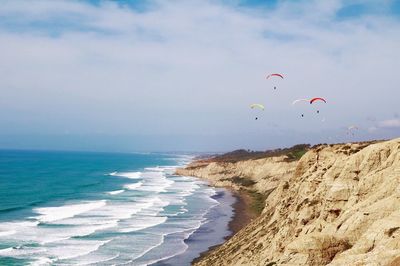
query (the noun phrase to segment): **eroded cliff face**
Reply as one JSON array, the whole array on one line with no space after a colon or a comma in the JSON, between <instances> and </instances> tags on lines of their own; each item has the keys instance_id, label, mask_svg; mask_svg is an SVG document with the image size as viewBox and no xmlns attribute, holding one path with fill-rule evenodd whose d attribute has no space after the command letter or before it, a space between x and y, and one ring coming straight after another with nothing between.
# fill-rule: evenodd
<instances>
[{"instance_id":1,"label":"eroded cliff face","mask_svg":"<svg viewBox=\"0 0 400 266\"><path fill-rule=\"evenodd\" d=\"M185 168L177 169L177 174L181 175L194 176L208 180L212 185L216 186L231 187L236 190L243 189L253 189L261 193L264 193L272 189L276 188L281 180L287 180L295 171L297 162L290 162L285 155L284 156L276 157L254 160L239 161L234 163L226 162L194 162Z\"/></svg>"},{"instance_id":2,"label":"eroded cliff face","mask_svg":"<svg viewBox=\"0 0 400 266\"><path fill-rule=\"evenodd\" d=\"M245 161L234 163L212 163L200 165L192 165L178 173L206 178L216 185L231 185L237 189L241 187L230 180L236 177L247 178L256 182L252 186L262 192L275 188L268 198L262 214L225 243L199 262L198 265L266 265L275 263L282 265L399 265L400 259L400 139L370 144L363 143L330 145L320 146L309 151L297 162L286 162L284 157Z\"/></svg>"}]
</instances>

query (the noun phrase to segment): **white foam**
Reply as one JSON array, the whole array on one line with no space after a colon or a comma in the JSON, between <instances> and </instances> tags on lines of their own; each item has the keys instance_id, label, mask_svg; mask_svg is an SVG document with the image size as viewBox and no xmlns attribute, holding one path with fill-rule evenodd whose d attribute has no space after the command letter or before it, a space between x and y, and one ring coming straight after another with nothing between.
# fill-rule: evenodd
<instances>
[{"instance_id":1,"label":"white foam","mask_svg":"<svg viewBox=\"0 0 400 266\"><path fill-rule=\"evenodd\" d=\"M188 249L188 245L184 241L189 238L196 230L197 229L192 229L194 230L187 230L179 232L176 233L182 233L182 238L178 239L170 239L167 243L166 241L166 245L175 247L173 249L169 249L161 248L161 244L157 246L152 249L156 255L154 259L140 261L141 258L135 258L140 260L138 262L134 261L131 261L138 265L152 265L160 261L162 261L183 253ZM167 234L163 234L163 239L164 239ZM163 240L163 245L165 243Z\"/></svg>"},{"instance_id":2,"label":"white foam","mask_svg":"<svg viewBox=\"0 0 400 266\"><path fill-rule=\"evenodd\" d=\"M111 263L111 264L105 262L107 262L113 260L119 257L120 253L118 252L115 254L110 254L112 255L106 254L93 254L93 252L86 255L75 258L73 261L68 263L68 264L73 265L93 265L91 266L98 265L116 265Z\"/></svg>"},{"instance_id":3,"label":"white foam","mask_svg":"<svg viewBox=\"0 0 400 266\"><path fill-rule=\"evenodd\" d=\"M139 216L134 218L132 221L132 224L128 227L118 230L119 232L124 233L132 232L155 226L164 223L167 219L167 217L161 216Z\"/></svg>"},{"instance_id":4,"label":"white foam","mask_svg":"<svg viewBox=\"0 0 400 266\"><path fill-rule=\"evenodd\" d=\"M97 250L102 246L111 241L111 240L102 241L98 240L70 239L64 242L60 242L58 246L47 247L46 254L52 257L56 257L60 260L70 259L86 255Z\"/></svg>"},{"instance_id":5,"label":"white foam","mask_svg":"<svg viewBox=\"0 0 400 266\"><path fill-rule=\"evenodd\" d=\"M117 191L113 191L107 192L107 194L112 195L116 195L124 192L126 190L115 190Z\"/></svg>"},{"instance_id":6,"label":"white foam","mask_svg":"<svg viewBox=\"0 0 400 266\"><path fill-rule=\"evenodd\" d=\"M130 218L135 214L141 211L145 212L148 210L151 215L155 215L162 210L162 207L167 205L168 201L162 201L157 197L150 197L131 202L119 202L115 203L111 202L101 207L95 208L83 213L63 219L59 216L56 217L60 220L50 219L45 219L51 224L58 225L54 227L41 226L32 228L23 227L19 228L17 235L11 237L13 240L22 241L33 241L45 245L51 243L65 241L74 237L80 237L90 235L97 231L105 230L110 228L117 227L120 221L126 219Z\"/></svg>"},{"instance_id":7,"label":"white foam","mask_svg":"<svg viewBox=\"0 0 400 266\"><path fill-rule=\"evenodd\" d=\"M149 167L144 169L148 171L159 172L163 172L164 170L164 169L158 166L156 167Z\"/></svg>"},{"instance_id":8,"label":"white foam","mask_svg":"<svg viewBox=\"0 0 400 266\"><path fill-rule=\"evenodd\" d=\"M58 243L60 244L55 246L55 245L43 247L33 247L11 248L4 249L0 250L0 255L3 256L15 257L24 258L38 258L30 265L48 265L56 260L60 260L69 259L85 255L95 251L107 243L112 240L106 240L102 241L96 240L70 239Z\"/></svg>"},{"instance_id":9,"label":"white foam","mask_svg":"<svg viewBox=\"0 0 400 266\"><path fill-rule=\"evenodd\" d=\"M162 179L164 178L165 180L165 174L161 171L151 171L147 172L144 172L142 175L143 178L148 179Z\"/></svg>"},{"instance_id":10,"label":"white foam","mask_svg":"<svg viewBox=\"0 0 400 266\"><path fill-rule=\"evenodd\" d=\"M14 248L3 248L5 249L0 249L0 255L6 255L10 253L13 249Z\"/></svg>"},{"instance_id":11,"label":"white foam","mask_svg":"<svg viewBox=\"0 0 400 266\"><path fill-rule=\"evenodd\" d=\"M70 226L72 227L53 229L55 228L39 228L37 232L33 235L30 238L44 245L51 243L65 241L71 239L71 237L81 237L90 235L97 231L103 230L114 227L118 226L118 220L117 219L113 220L108 220L105 222L99 222L96 224L91 224L90 221L86 221L86 225L80 225L75 221L75 226ZM74 223L69 224L74 225Z\"/></svg>"},{"instance_id":12,"label":"white foam","mask_svg":"<svg viewBox=\"0 0 400 266\"><path fill-rule=\"evenodd\" d=\"M38 222L22 221L24 222L6 222L0 223L0 232L1 230L0 237L3 238L10 238L12 235L12 237L20 231L23 230L32 230L32 228L34 228L40 223Z\"/></svg>"},{"instance_id":13,"label":"white foam","mask_svg":"<svg viewBox=\"0 0 400 266\"><path fill-rule=\"evenodd\" d=\"M141 257L153 249L158 247L162 245L164 242L165 235L164 234L160 235L160 240L158 242L144 250L144 251L136 255L131 261L124 265L140 265L142 264L138 264L134 263L134 260ZM145 263L144 265L146 265Z\"/></svg>"},{"instance_id":14,"label":"white foam","mask_svg":"<svg viewBox=\"0 0 400 266\"><path fill-rule=\"evenodd\" d=\"M142 182L138 182L136 183L128 184L124 185L124 188L130 190L134 190L142 186L143 184Z\"/></svg>"},{"instance_id":15,"label":"white foam","mask_svg":"<svg viewBox=\"0 0 400 266\"><path fill-rule=\"evenodd\" d=\"M0 231L0 237L2 237L15 234L17 232L14 230L10 230L8 231Z\"/></svg>"},{"instance_id":16,"label":"white foam","mask_svg":"<svg viewBox=\"0 0 400 266\"><path fill-rule=\"evenodd\" d=\"M131 179L137 179L141 178L142 173L140 172L116 172L109 175L123 177Z\"/></svg>"},{"instance_id":17,"label":"white foam","mask_svg":"<svg viewBox=\"0 0 400 266\"><path fill-rule=\"evenodd\" d=\"M29 257L34 256L39 253L46 251L46 249L44 248L29 248L31 247L25 248L21 247L17 248L11 248L2 249L0 250L0 254L1 256L16 257Z\"/></svg>"},{"instance_id":18,"label":"white foam","mask_svg":"<svg viewBox=\"0 0 400 266\"><path fill-rule=\"evenodd\" d=\"M86 202L88 203L66 205L58 207L50 207L38 208L34 209L35 212L42 215L35 218L41 222L51 222L64 219L75 216L79 214L87 212L94 209L100 208L106 205L106 200L98 200L100 201Z\"/></svg>"},{"instance_id":19,"label":"white foam","mask_svg":"<svg viewBox=\"0 0 400 266\"><path fill-rule=\"evenodd\" d=\"M49 265L50 266L54 261L55 260L45 257L41 257L39 258L35 261L30 263L31 266L45 266Z\"/></svg>"},{"instance_id":20,"label":"white foam","mask_svg":"<svg viewBox=\"0 0 400 266\"><path fill-rule=\"evenodd\" d=\"M144 185L139 189L142 191L155 192L159 193L162 192L166 192L166 188L170 187L171 185L175 183L175 181L166 178L165 174L162 172L144 172L142 176L145 181Z\"/></svg>"}]
</instances>

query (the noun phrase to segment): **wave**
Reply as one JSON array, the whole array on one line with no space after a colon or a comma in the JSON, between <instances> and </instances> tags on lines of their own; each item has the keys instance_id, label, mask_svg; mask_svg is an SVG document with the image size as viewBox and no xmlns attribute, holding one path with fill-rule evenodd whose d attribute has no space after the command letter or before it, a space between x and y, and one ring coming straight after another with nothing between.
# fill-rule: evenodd
<instances>
[{"instance_id":1,"label":"wave","mask_svg":"<svg viewBox=\"0 0 400 266\"><path fill-rule=\"evenodd\" d=\"M7 231L0 231L0 237L2 237L12 235L16 233L16 231L14 230L11 230Z\"/></svg>"},{"instance_id":2,"label":"wave","mask_svg":"<svg viewBox=\"0 0 400 266\"><path fill-rule=\"evenodd\" d=\"M65 242L61 242L56 246L50 246L46 247L46 257L57 258L54 264L65 264L61 262L64 260L68 260L87 255L98 250L101 247L105 245L112 240L93 240L73 239L69 239Z\"/></svg>"},{"instance_id":3,"label":"wave","mask_svg":"<svg viewBox=\"0 0 400 266\"><path fill-rule=\"evenodd\" d=\"M178 167L182 167L179 165L171 165L169 166L163 166L151 167L145 168L146 171L151 172L161 172L165 174L172 175L173 175Z\"/></svg>"},{"instance_id":4,"label":"wave","mask_svg":"<svg viewBox=\"0 0 400 266\"><path fill-rule=\"evenodd\" d=\"M20 206L16 207L12 207L8 208L0 209L0 213L5 213L15 211L22 210L26 208L26 206Z\"/></svg>"},{"instance_id":5,"label":"wave","mask_svg":"<svg viewBox=\"0 0 400 266\"><path fill-rule=\"evenodd\" d=\"M26 205L12 207L0 209L0 213L3 213L21 210L26 209L28 207L33 207L38 205L42 203L43 201L38 200L40 201L35 201L28 203L24 204Z\"/></svg>"},{"instance_id":6,"label":"wave","mask_svg":"<svg viewBox=\"0 0 400 266\"><path fill-rule=\"evenodd\" d=\"M2 249L0 251L0 256L7 257L17 257L28 258L33 257L39 253L44 252L47 250L44 248L37 248L23 247L19 246L17 247L13 247Z\"/></svg>"},{"instance_id":7,"label":"wave","mask_svg":"<svg viewBox=\"0 0 400 266\"><path fill-rule=\"evenodd\" d=\"M130 190L134 190L142 186L143 184L142 182L138 182L136 183L128 184L124 185L124 188Z\"/></svg>"},{"instance_id":8,"label":"wave","mask_svg":"<svg viewBox=\"0 0 400 266\"><path fill-rule=\"evenodd\" d=\"M52 259L45 257L41 257L39 258L35 258L37 259L29 264L29 265L33 266L37 266L52 265L52 264L54 261L54 259Z\"/></svg>"},{"instance_id":9,"label":"wave","mask_svg":"<svg viewBox=\"0 0 400 266\"><path fill-rule=\"evenodd\" d=\"M66 260L71 259L89 254L97 250L112 240L93 240L73 239L69 239L63 242L59 242L59 245L46 246L46 248L42 247L29 247L29 246L14 248L8 248L0 250L0 256L18 257L27 259L36 258L30 265L48 265L48 263L58 263L58 261Z\"/></svg>"},{"instance_id":10,"label":"wave","mask_svg":"<svg viewBox=\"0 0 400 266\"><path fill-rule=\"evenodd\" d=\"M165 221L167 217L156 217L157 213L161 211L163 206L169 205L167 201L162 201L157 197L148 197L132 202L111 202L107 205L103 200L101 205L96 202L55 207L41 208L36 211L44 213L40 220L49 222L38 226L40 222L6 223L0 223L0 232L3 231L4 239L8 239L12 243L37 243L41 246L22 246L22 248L11 248L0 251L0 255L22 258L37 258L38 256L43 260L43 255L48 258L56 258L60 260L68 260L72 258L85 255L95 251L101 246L113 240L113 237L99 242L85 239L81 237L92 235L95 231L107 230L114 227L117 227L120 222L126 219L131 219L132 215L142 212L138 217L145 215L152 215L148 221L135 219L131 220L125 224L126 232L135 231L157 225ZM60 211L65 211L65 214L59 215ZM111 231L112 232L118 232L118 229Z\"/></svg>"},{"instance_id":11,"label":"wave","mask_svg":"<svg viewBox=\"0 0 400 266\"><path fill-rule=\"evenodd\" d=\"M116 195L124 192L126 190L115 190L117 191L113 191L107 192L107 194L112 195Z\"/></svg>"},{"instance_id":12,"label":"wave","mask_svg":"<svg viewBox=\"0 0 400 266\"><path fill-rule=\"evenodd\" d=\"M142 172L114 172L109 174L110 176L114 176L123 177L131 179L137 179L141 178L141 176Z\"/></svg>"},{"instance_id":13,"label":"wave","mask_svg":"<svg viewBox=\"0 0 400 266\"><path fill-rule=\"evenodd\" d=\"M115 253L117 254L109 254L111 255L105 254L97 254L95 255L90 253L83 256L78 257L68 261L68 265L93 265L91 266L100 265L116 265L111 263L111 264L105 262L107 262L112 261L120 256L120 252Z\"/></svg>"},{"instance_id":14,"label":"wave","mask_svg":"<svg viewBox=\"0 0 400 266\"><path fill-rule=\"evenodd\" d=\"M137 263L136 259L140 258L155 248L159 247L160 246L164 243L164 235L158 235L158 241L156 241L147 247L136 253L132 256L130 256L130 259L126 261L118 263L119 264L111 264L114 265L129 265L127 266L134 265L147 266L148 264L141 263ZM127 243L125 244L129 244L131 243Z\"/></svg>"},{"instance_id":15,"label":"wave","mask_svg":"<svg viewBox=\"0 0 400 266\"><path fill-rule=\"evenodd\" d=\"M102 207L106 205L106 200L101 200L97 201L80 204L76 204L66 205L58 207L51 207L35 208L33 211L41 215L37 217L32 217L44 223L48 222L52 222L76 216L76 215L87 212L91 210L96 209Z\"/></svg>"},{"instance_id":16,"label":"wave","mask_svg":"<svg viewBox=\"0 0 400 266\"><path fill-rule=\"evenodd\" d=\"M158 167L149 167L145 168L145 170L155 172L162 172L165 170L161 167L157 166Z\"/></svg>"},{"instance_id":17,"label":"wave","mask_svg":"<svg viewBox=\"0 0 400 266\"><path fill-rule=\"evenodd\" d=\"M140 189L142 191L154 192L158 193L162 192L166 192L166 189L176 182L172 180L167 178L163 172L146 172L142 174L142 178L146 181L145 182Z\"/></svg>"},{"instance_id":18,"label":"wave","mask_svg":"<svg viewBox=\"0 0 400 266\"><path fill-rule=\"evenodd\" d=\"M141 216L143 217L138 216L134 220L133 219L134 223L128 227L123 228L118 230L118 232L124 233L128 233L145 229L147 228L156 226L165 222L168 218L164 216Z\"/></svg>"},{"instance_id":19,"label":"wave","mask_svg":"<svg viewBox=\"0 0 400 266\"><path fill-rule=\"evenodd\" d=\"M141 256L137 257L130 262L140 265L152 265L159 262L166 260L181 254L185 252L188 248L188 246L184 241L189 238L201 225L198 227L187 230L182 230L175 232L166 233L162 235L163 242L159 245L155 246ZM169 248L163 248L164 245L168 247L174 247L173 249ZM178 235L181 237L171 237L174 235Z\"/></svg>"},{"instance_id":20,"label":"wave","mask_svg":"<svg viewBox=\"0 0 400 266\"><path fill-rule=\"evenodd\" d=\"M68 240L68 242L62 243L61 244L53 248L55 249L50 249L50 253L54 256L59 258L61 260L74 258L88 254L97 250L102 246L111 241L112 240L107 240L103 241L99 240L86 240L78 239L76 240Z\"/></svg>"},{"instance_id":21,"label":"wave","mask_svg":"<svg viewBox=\"0 0 400 266\"><path fill-rule=\"evenodd\" d=\"M3 238L7 238L13 235L18 233L18 231L22 230L26 230L30 231L32 229L31 228L35 227L40 223L36 221L35 222L27 221L23 221L21 222L4 222L0 223L0 237Z\"/></svg>"}]
</instances>

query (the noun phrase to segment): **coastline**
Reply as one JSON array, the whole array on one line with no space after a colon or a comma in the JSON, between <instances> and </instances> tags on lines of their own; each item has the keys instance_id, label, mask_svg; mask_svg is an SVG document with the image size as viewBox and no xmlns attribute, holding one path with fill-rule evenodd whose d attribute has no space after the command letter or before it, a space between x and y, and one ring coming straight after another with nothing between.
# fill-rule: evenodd
<instances>
[{"instance_id":1,"label":"coastline","mask_svg":"<svg viewBox=\"0 0 400 266\"><path fill-rule=\"evenodd\" d=\"M252 221L252 220L258 216L256 212L251 208L253 201L254 201L248 192L241 190L242 191L235 190L230 187L222 187L230 192L235 199L235 202L231 206L233 210L233 215L231 219L228 224L228 228L230 232L230 234L224 238L224 242L217 245L211 246L205 251L201 253L197 258L193 259L191 263L192 265L200 261L210 253L222 245L233 236Z\"/></svg>"},{"instance_id":2,"label":"coastline","mask_svg":"<svg viewBox=\"0 0 400 266\"><path fill-rule=\"evenodd\" d=\"M172 258L160 261L152 265L157 266L176 265L176 263L183 263L188 254L198 253L189 261L191 266L201 261L216 249L223 245L237 233L249 224L261 214L262 209L257 208L261 201L263 207L265 198L260 199L257 190L247 188L245 184L234 185L230 184L217 184L209 179L201 176L178 172L179 169L186 169L192 164L196 164L201 159L192 158L176 169L175 174L179 176L191 176L207 183L209 187L213 188L218 192L213 198L221 203L216 207L212 208L207 215L208 222L202 226L187 239L184 241L188 246L188 250L183 253ZM207 241L209 245L205 245Z\"/></svg>"},{"instance_id":3,"label":"coastline","mask_svg":"<svg viewBox=\"0 0 400 266\"><path fill-rule=\"evenodd\" d=\"M215 187L216 194L211 197L212 199L217 200L219 204L210 208L206 215L204 217L206 222L204 223L191 234L184 242L187 246L187 249L182 253L167 259L156 262L149 265L156 266L189 265L192 265L193 261L210 248L224 243L231 234L228 225L234 214L232 206L236 201L236 199L231 191L221 188Z\"/></svg>"}]
</instances>

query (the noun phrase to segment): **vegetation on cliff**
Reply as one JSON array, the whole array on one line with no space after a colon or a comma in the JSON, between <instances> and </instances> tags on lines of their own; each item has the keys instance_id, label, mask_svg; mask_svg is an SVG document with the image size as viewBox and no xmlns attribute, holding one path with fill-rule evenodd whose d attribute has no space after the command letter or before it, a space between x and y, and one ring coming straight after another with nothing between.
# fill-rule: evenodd
<instances>
[{"instance_id":1,"label":"vegetation on cliff","mask_svg":"<svg viewBox=\"0 0 400 266\"><path fill-rule=\"evenodd\" d=\"M309 144L301 144L288 148L278 149L263 151L254 151L242 149L237 150L220 155L211 156L204 161L211 162L209 161L220 162L228 162L232 163L240 161L250 160L254 160L273 157L286 156L288 160L298 160L310 149L311 145Z\"/></svg>"}]
</instances>

